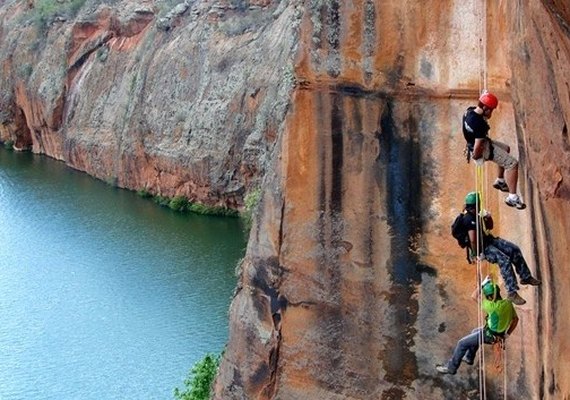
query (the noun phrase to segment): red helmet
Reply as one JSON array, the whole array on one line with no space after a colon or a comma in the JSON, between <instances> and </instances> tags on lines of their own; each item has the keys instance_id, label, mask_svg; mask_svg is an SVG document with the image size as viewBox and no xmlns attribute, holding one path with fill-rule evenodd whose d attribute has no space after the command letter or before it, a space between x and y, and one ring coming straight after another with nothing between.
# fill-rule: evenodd
<instances>
[{"instance_id":1,"label":"red helmet","mask_svg":"<svg viewBox=\"0 0 570 400\"><path fill-rule=\"evenodd\" d=\"M491 109L495 109L498 105L498 100L496 96L491 93L487 92L485 92L479 97L479 102Z\"/></svg>"}]
</instances>

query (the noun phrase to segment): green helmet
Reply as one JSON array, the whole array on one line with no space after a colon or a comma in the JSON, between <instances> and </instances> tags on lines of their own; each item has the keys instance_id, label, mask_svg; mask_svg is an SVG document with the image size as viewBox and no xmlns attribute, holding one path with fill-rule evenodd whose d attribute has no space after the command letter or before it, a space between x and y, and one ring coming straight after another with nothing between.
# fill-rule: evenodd
<instances>
[{"instance_id":1,"label":"green helmet","mask_svg":"<svg viewBox=\"0 0 570 400\"><path fill-rule=\"evenodd\" d=\"M473 205L473 206L477 203L479 203L479 196L478 192L470 192L466 195L465 200L465 204L468 205Z\"/></svg>"},{"instance_id":2,"label":"green helmet","mask_svg":"<svg viewBox=\"0 0 570 400\"><path fill-rule=\"evenodd\" d=\"M485 283L482 288L483 294L486 296L492 295L498 292L498 288L499 289L497 285L491 281L490 281L486 283Z\"/></svg>"}]
</instances>

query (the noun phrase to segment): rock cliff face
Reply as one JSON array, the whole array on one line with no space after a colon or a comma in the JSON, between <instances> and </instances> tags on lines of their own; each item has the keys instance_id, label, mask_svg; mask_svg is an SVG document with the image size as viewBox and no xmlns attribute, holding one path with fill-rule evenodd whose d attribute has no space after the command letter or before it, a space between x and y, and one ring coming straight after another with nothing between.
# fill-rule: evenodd
<instances>
[{"instance_id":1,"label":"rock cliff face","mask_svg":"<svg viewBox=\"0 0 570 400\"><path fill-rule=\"evenodd\" d=\"M474 167L463 160L460 116L485 86L499 94L502 103L491 121L493 137L509 143L521 161L520 189L530 206L524 213L504 206L501 193L488 189L484 197L496 220L496 233L520 245L536 275L545 280L542 288L520 290L529 303L518 309L521 322L515 336L508 341L506 382L493 366L491 350L487 349L487 395L497 399L506 389L508 397L564 399L570 395L564 357L568 344L566 332L566 243L570 221L567 214L569 159L566 122L570 111L567 66L569 51L568 11L562 3L520 1L515 4L494 2L435 2L314 1L305 3L295 70L299 83L275 154L280 154L268 173L259 218L252 232L238 292L232 304L230 340L217 382L215 398L298 399L416 399L478 398L477 368L462 368L458 375L441 377L435 372L434 365L447 359L457 339L477 325L476 306L469 297L476 284L475 269L465 264L463 252L450 240L449 225L462 206L464 195L475 187ZM490 188L495 170L489 165L486 187ZM492 266L484 266L490 272L497 274Z\"/></svg>"},{"instance_id":2,"label":"rock cliff face","mask_svg":"<svg viewBox=\"0 0 570 400\"><path fill-rule=\"evenodd\" d=\"M464 163L460 116L485 86L499 95L500 104L491 121L493 137L508 143L521 162L520 190L530 208L522 212L504 206L501 195L490 188L494 167L487 165L485 201L495 217L495 233L520 245L534 273L545 282L539 289L523 288L520 293L529 302L518 310L521 321L507 348L507 380L488 363L486 384L489 396L558 399L570 397L566 352L569 348L566 288L570 286L566 245L570 232L570 148L567 123L570 117L570 8L563 0L519 0L511 2L324 0L159 2L87 1L76 11L72 2L7 1L1 5L0 56L1 65L0 140L62 160L71 166L122 187L170 196L181 195L207 204L239 207L247 190L261 184L263 193L230 313L230 338L215 386L217 399L478 399L477 368L463 367L456 376L438 376L433 366L448 357L457 339L477 325L476 306L469 298L476 281L474 267L465 264L463 252L450 240L449 225L461 208L465 193L475 188L474 166Z\"/></svg>"},{"instance_id":3,"label":"rock cliff face","mask_svg":"<svg viewBox=\"0 0 570 400\"><path fill-rule=\"evenodd\" d=\"M73 18L72 2L38 1L11 1L3 6L0 52L2 64L2 87L0 140L13 142L17 149L27 148L63 161L72 167L121 187L172 197L179 195L210 205L240 206L246 188L257 185L287 111L293 82L292 53L296 45L294 7L260 1L245 5L240 2L182 2L169 11L167 7L178 2L87 1Z\"/></svg>"}]
</instances>

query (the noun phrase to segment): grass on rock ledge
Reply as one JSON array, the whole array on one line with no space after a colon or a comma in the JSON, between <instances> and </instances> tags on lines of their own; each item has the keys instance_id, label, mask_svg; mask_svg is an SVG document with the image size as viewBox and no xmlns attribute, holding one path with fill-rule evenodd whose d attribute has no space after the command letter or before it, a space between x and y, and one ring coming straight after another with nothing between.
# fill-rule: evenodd
<instances>
[{"instance_id":1,"label":"grass on rock ledge","mask_svg":"<svg viewBox=\"0 0 570 400\"><path fill-rule=\"evenodd\" d=\"M239 217L239 212L222 206L210 206L198 203L193 203L183 196L176 196L172 198L158 195L153 195L144 189L136 191L140 197L152 199L156 203L161 206L167 207L178 212L191 212L202 215L210 215L232 217Z\"/></svg>"}]
</instances>

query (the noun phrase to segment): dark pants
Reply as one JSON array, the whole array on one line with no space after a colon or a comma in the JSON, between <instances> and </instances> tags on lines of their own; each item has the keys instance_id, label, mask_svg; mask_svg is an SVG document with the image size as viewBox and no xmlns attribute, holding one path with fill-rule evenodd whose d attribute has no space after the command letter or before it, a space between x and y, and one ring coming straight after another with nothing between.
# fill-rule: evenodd
<instances>
[{"instance_id":1,"label":"dark pants","mask_svg":"<svg viewBox=\"0 0 570 400\"><path fill-rule=\"evenodd\" d=\"M485 258L490 262L498 264L500 269L501 275L508 293L516 292L519 289L514 271L516 272L521 280L526 280L532 276L530 271L519 247L511 242L497 237L489 239L484 251Z\"/></svg>"},{"instance_id":2,"label":"dark pants","mask_svg":"<svg viewBox=\"0 0 570 400\"><path fill-rule=\"evenodd\" d=\"M459 367L464 356L470 360L475 360L476 354L479 348L480 341L483 340L487 344L493 344L495 341L494 337L488 334L483 334L484 328L479 327L474 329L471 333L465 336L458 341L451 359L447 362L447 367L451 373L455 373Z\"/></svg>"}]
</instances>

